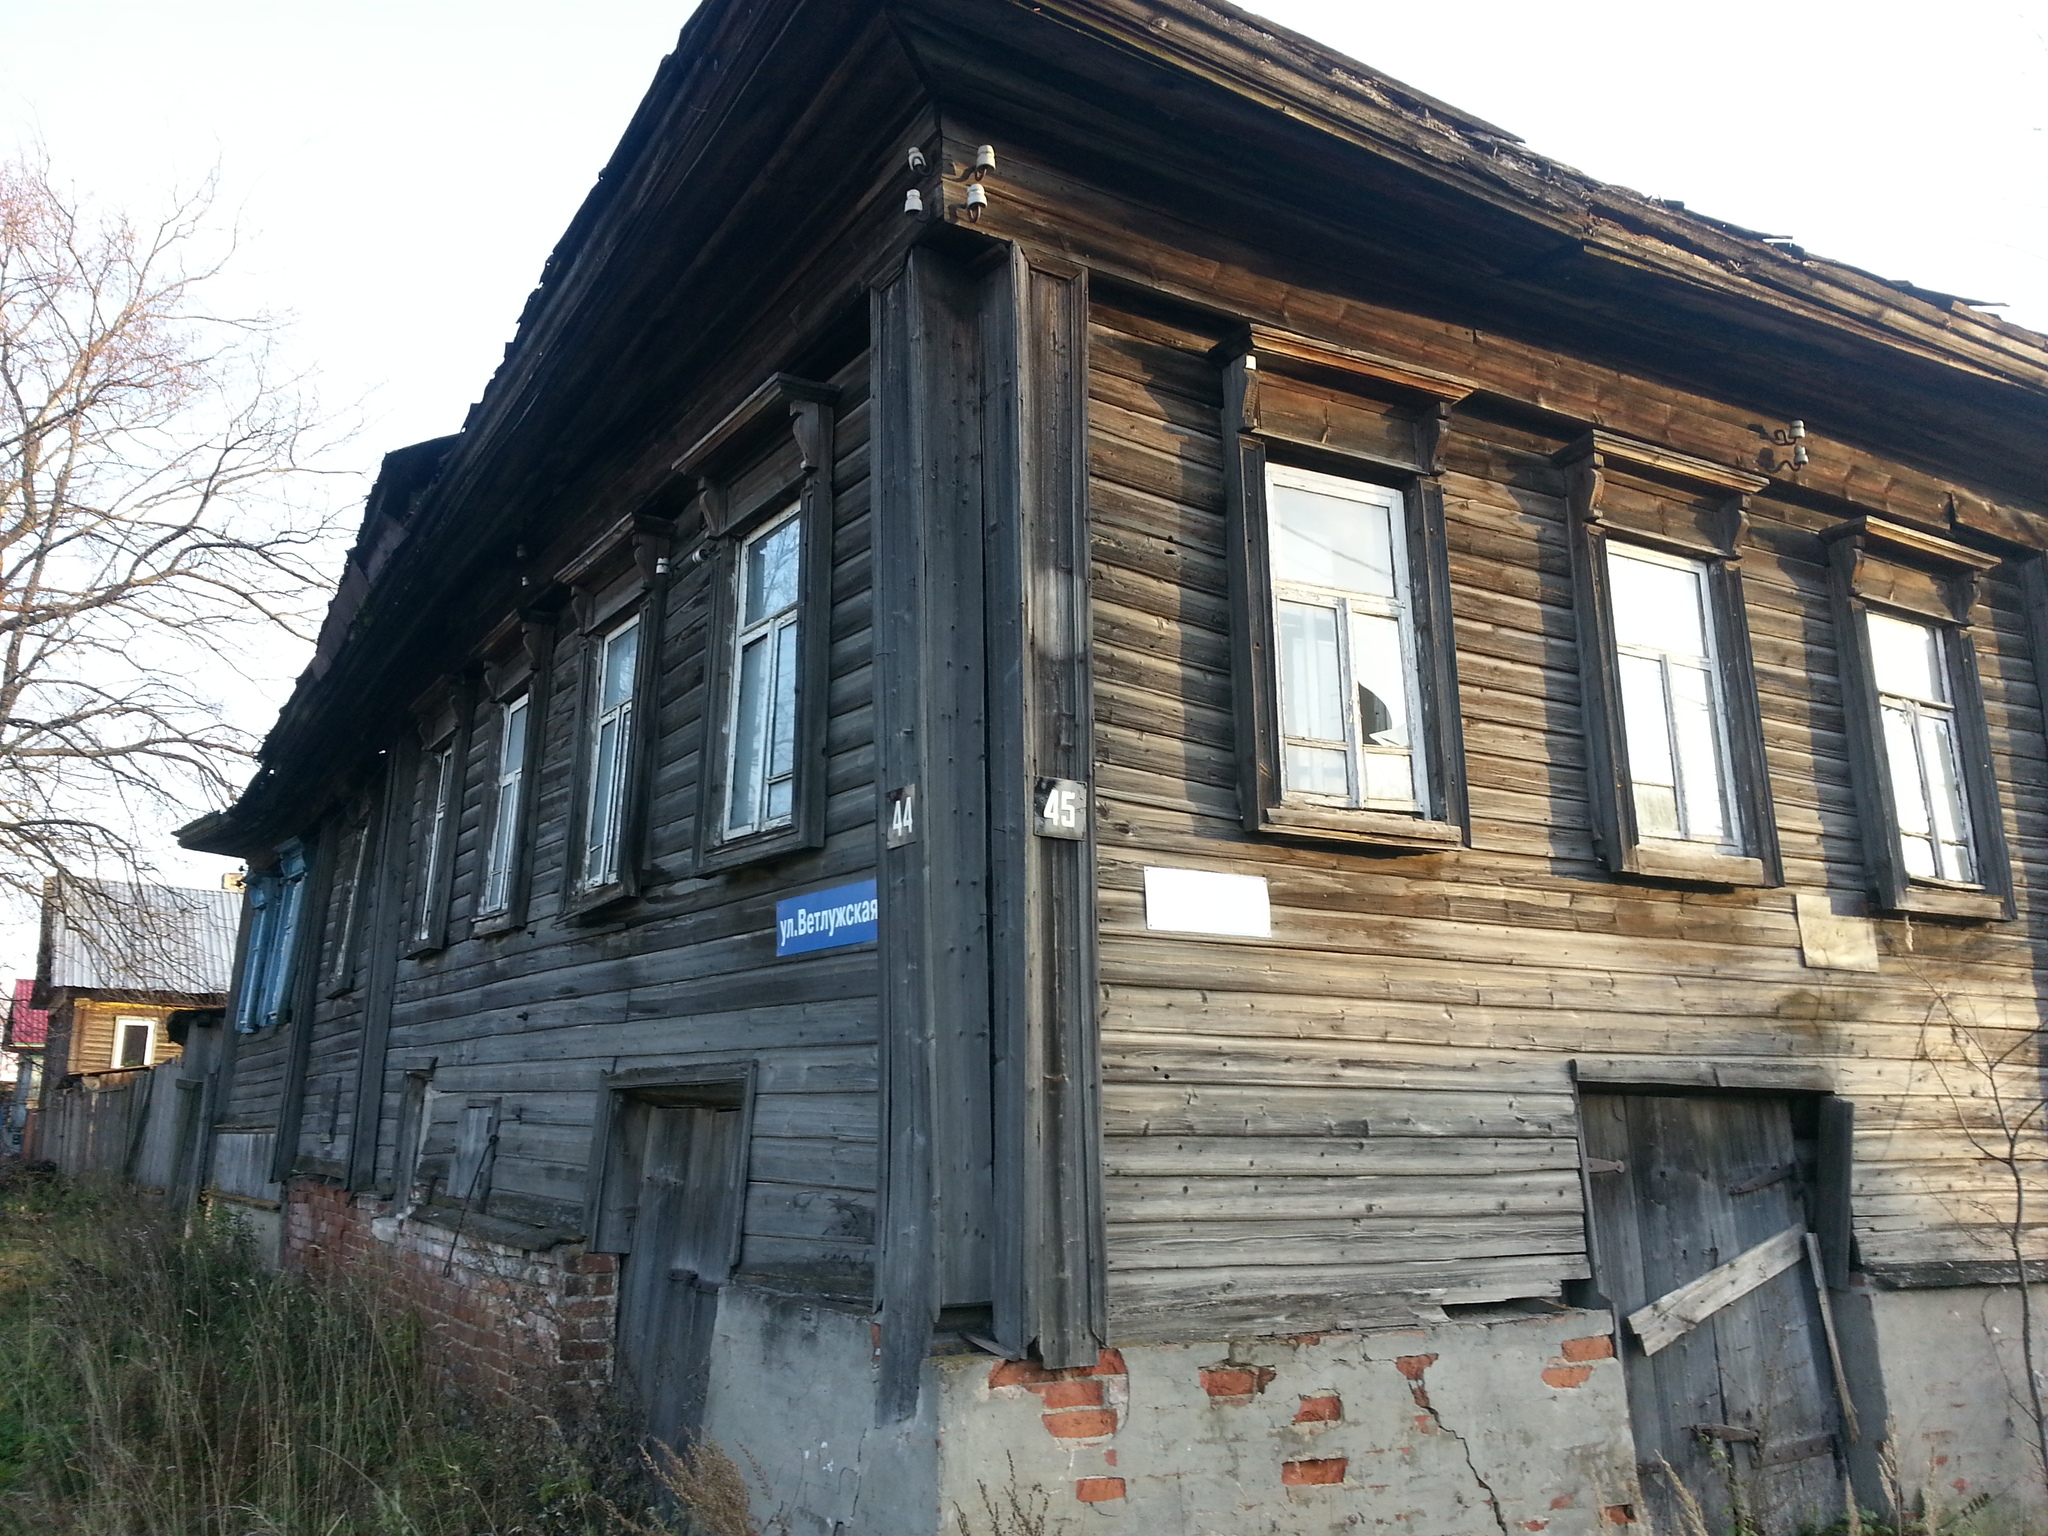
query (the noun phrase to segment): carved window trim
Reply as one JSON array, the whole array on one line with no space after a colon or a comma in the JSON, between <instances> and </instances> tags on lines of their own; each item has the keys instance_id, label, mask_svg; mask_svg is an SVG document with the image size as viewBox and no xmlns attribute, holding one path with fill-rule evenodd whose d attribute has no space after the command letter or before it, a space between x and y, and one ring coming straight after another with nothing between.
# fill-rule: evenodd
<instances>
[{"instance_id":1,"label":"carved window trim","mask_svg":"<svg viewBox=\"0 0 2048 1536\"><path fill-rule=\"evenodd\" d=\"M416 959L445 949L449 942L454 871L467 788L467 760L474 703L474 679L462 678L437 685L414 706L421 748L417 758L413 813L417 854L408 886L404 955Z\"/></svg>"},{"instance_id":2,"label":"carved window trim","mask_svg":"<svg viewBox=\"0 0 2048 1536\"><path fill-rule=\"evenodd\" d=\"M1835 525L1820 534L1829 551L1831 594L1852 779L1857 795L1868 885L1874 901L1886 911L2003 921L2015 915L2012 876L1971 621L1981 574L2001 563L1998 557L1905 525L1865 514ZM1971 842L1980 879L1971 883L1932 880L1907 873L1884 741L1877 683L1866 627L1868 613L1892 614L1937 628L1951 697ZM1932 579L1924 598L1883 581L1883 571L1916 573Z\"/></svg>"},{"instance_id":3,"label":"carved window trim","mask_svg":"<svg viewBox=\"0 0 2048 1536\"><path fill-rule=\"evenodd\" d=\"M486 801L480 824L477 890L471 935L488 937L525 927L532 879L540 778L543 769L555 635L555 615L534 610L518 617L516 648L485 675L484 705L493 716ZM503 772L503 734L513 706L524 700L524 748L514 800L507 806L500 789ZM501 833L509 840L503 905L493 909L487 907ZM503 829L502 820L509 816L512 826Z\"/></svg>"},{"instance_id":4,"label":"carved window trim","mask_svg":"<svg viewBox=\"0 0 2048 1536\"><path fill-rule=\"evenodd\" d=\"M1445 375L1256 326L1245 339L1216 353L1223 369L1223 430L1233 675L1241 813L1247 831L1264 836L1402 852L1435 852L1463 845L1469 834L1469 817L1448 558L1437 448L1452 408L1473 386ZM1278 672L1266 488L1268 464L1328 473L1398 491L1403 501L1419 730L1416 744L1429 801L1421 813L1309 804L1283 793ZM1393 406L1412 428L1412 448L1397 443L1381 452L1341 447L1288 432L1265 418L1260 392L1268 375L1322 385Z\"/></svg>"},{"instance_id":5,"label":"carved window trim","mask_svg":"<svg viewBox=\"0 0 2048 1536\"><path fill-rule=\"evenodd\" d=\"M832 607L833 481L837 386L777 373L677 460L674 468L699 480L704 518L703 542L692 559L708 568L710 621L704 639L706 683L701 721L694 868L701 875L737 869L824 845ZM737 587L740 552L747 538L791 512L800 522L800 593L797 624L796 750L791 812L787 822L732 836L724 835L735 681L731 659L739 620Z\"/></svg>"},{"instance_id":6,"label":"carved window trim","mask_svg":"<svg viewBox=\"0 0 2048 1536\"><path fill-rule=\"evenodd\" d=\"M657 733L658 687L670 573L671 522L668 516L642 509L619 518L557 576L570 595L565 615L577 643L568 825L563 868L563 913L575 921L597 921L640 897L651 872L645 867L651 747ZM611 879L596 883L587 882L583 863L588 844L601 667L608 639L630 625L638 625L630 710L622 743L616 848Z\"/></svg>"},{"instance_id":7,"label":"carved window trim","mask_svg":"<svg viewBox=\"0 0 2048 1536\"><path fill-rule=\"evenodd\" d=\"M1771 887L1784 883L1742 580L1741 559L1750 498L1770 483L1760 476L1596 429L1560 451L1552 460L1565 472L1589 803L1597 854L1611 873L1656 880L1717 886ZM1725 713L1731 807L1739 823L1740 854L1639 835L1627 752L1607 553L1610 542L1681 556L1705 566L1716 688ZM1662 516L1610 504L1609 481L1616 473L1653 484L1668 498L1669 513Z\"/></svg>"}]
</instances>

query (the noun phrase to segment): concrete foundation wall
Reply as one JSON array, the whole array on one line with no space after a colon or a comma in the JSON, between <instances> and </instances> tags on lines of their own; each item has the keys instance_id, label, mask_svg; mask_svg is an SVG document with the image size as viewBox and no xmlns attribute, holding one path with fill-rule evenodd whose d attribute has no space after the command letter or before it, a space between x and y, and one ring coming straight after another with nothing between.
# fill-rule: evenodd
<instances>
[{"instance_id":1,"label":"concrete foundation wall","mask_svg":"<svg viewBox=\"0 0 2048 1536\"><path fill-rule=\"evenodd\" d=\"M1858 1294L1881 1368L1883 1410L1890 1423L1866 1427L1865 1442L1888 1437L1908 1503L1954 1512L1983 1505L1987 1523L2039 1527L2048 1522L2022 1355L2020 1295L2011 1287L1958 1287L1911 1290L1867 1290ZM1867 1452L1857 1479L1868 1503L1885 1476ZM2048 1322L2043 1310L2048 1300L2036 1294L2037 1320ZM2042 1359L2048 1362L2048 1339L2043 1340Z\"/></svg>"},{"instance_id":2,"label":"concrete foundation wall","mask_svg":"<svg viewBox=\"0 0 2048 1536\"><path fill-rule=\"evenodd\" d=\"M1107 1350L1093 1367L1058 1372L972 1353L933 1359L919 1419L892 1429L873 1428L873 1344L867 1319L733 1288L723 1300L705 1431L762 1484L756 1510L769 1530L780 1518L795 1536L922 1536L943 1531L995 1536L1015 1509L1043 1510L1045 1533L1126 1530L1160 1536L1309 1536L1383 1529L1457 1536L1549 1531L1584 1536L1634 1524L1638 1499L1622 1381L1604 1313L1576 1312L1455 1322L1408 1330Z\"/></svg>"}]
</instances>

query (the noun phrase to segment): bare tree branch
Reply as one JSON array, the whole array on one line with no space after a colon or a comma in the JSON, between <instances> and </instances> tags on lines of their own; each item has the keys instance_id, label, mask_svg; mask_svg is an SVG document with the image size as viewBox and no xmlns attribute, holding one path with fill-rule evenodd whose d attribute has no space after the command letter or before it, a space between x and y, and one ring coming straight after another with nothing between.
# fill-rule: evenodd
<instances>
[{"instance_id":1,"label":"bare tree branch","mask_svg":"<svg viewBox=\"0 0 2048 1536\"><path fill-rule=\"evenodd\" d=\"M214 313L205 300L232 246L215 238L210 180L152 224L90 214L54 182L45 159L0 163L0 887L34 898L51 872L139 864L138 824L186 817L226 802L255 745L208 692L234 683L231 658L310 637L326 585L332 518L303 501L319 426L302 379L273 376L268 319Z\"/></svg>"}]
</instances>

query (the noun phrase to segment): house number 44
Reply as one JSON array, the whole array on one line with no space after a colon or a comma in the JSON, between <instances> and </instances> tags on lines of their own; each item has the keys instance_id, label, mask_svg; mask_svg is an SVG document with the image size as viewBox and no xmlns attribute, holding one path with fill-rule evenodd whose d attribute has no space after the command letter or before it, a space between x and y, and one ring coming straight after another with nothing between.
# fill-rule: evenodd
<instances>
[{"instance_id":1,"label":"house number 44","mask_svg":"<svg viewBox=\"0 0 2048 1536\"><path fill-rule=\"evenodd\" d=\"M1088 787L1080 781L1051 778L1039 778L1034 793L1034 831L1040 836L1069 840L1084 840L1088 824Z\"/></svg>"}]
</instances>

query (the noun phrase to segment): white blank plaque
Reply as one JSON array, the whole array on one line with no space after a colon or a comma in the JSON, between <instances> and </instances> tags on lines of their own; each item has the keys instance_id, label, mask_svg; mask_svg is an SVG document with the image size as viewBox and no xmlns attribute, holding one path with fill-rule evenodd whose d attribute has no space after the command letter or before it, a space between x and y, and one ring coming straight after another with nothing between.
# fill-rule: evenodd
<instances>
[{"instance_id":1,"label":"white blank plaque","mask_svg":"<svg viewBox=\"0 0 2048 1536\"><path fill-rule=\"evenodd\" d=\"M1267 879L1260 877L1175 868L1145 867L1144 872L1147 928L1151 930L1269 938L1272 931Z\"/></svg>"}]
</instances>

